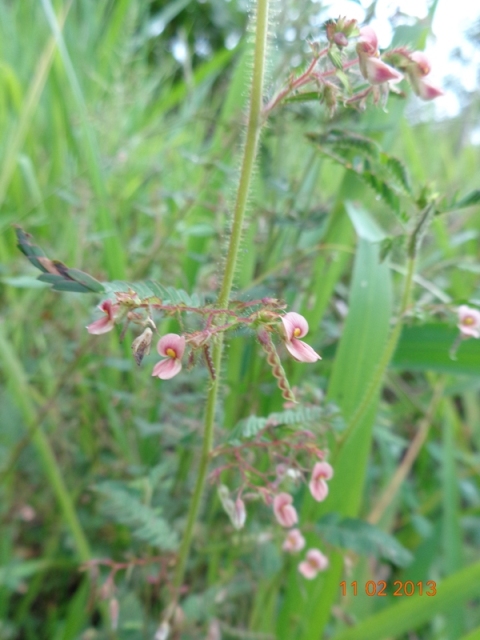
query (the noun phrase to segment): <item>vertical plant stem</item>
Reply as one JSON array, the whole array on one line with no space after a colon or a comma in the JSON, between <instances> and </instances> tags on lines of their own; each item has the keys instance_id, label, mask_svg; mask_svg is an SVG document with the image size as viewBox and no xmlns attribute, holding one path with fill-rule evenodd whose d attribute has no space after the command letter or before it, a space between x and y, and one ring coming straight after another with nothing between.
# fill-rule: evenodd
<instances>
[{"instance_id":1,"label":"vertical plant stem","mask_svg":"<svg viewBox=\"0 0 480 640\"><path fill-rule=\"evenodd\" d=\"M409 306L415 268L415 256L410 256L408 260L407 271L399 314L394 328L391 333L387 342L381 358L365 394L361 402L356 410L353 414L341 439L340 446L347 440L364 417L370 406L373 399L380 387L383 377L397 346L403 324L403 317Z\"/></svg>"},{"instance_id":2,"label":"vertical plant stem","mask_svg":"<svg viewBox=\"0 0 480 640\"><path fill-rule=\"evenodd\" d=\"M224 273L217 305L221 308L228 306L236 268L244 218L250 190L252 174L258 147L258 143L261 126L262 99L268 29L268 10L269 0L258 0L257 5L253 69L247 129L239 180L234 209ZM214 346L212 356L216 377L208 392L205 415L203 443L195 489L191 501L187 518L187 524L181 544L173 583L174 589L174 602L178 599L179 591L184 579L185 571L193 536L194 529L204 491L210 455L213 444L215 414L220 378L220 373L223 348L223 338L221 335Z\"/></svg>"}]
</instances>

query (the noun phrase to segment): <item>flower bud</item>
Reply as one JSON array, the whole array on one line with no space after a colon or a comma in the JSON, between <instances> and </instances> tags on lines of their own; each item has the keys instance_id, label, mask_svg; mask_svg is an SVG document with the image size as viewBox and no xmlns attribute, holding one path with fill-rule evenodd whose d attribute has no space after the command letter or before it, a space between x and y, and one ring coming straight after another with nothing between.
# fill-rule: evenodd
<instances>
[{"instance_id":1,"label":"flower bud","mask_svg":"<svg viewBox=\"0 0 480 640\"><path fill-rule=\"evenodd\" d=\"M120 610L118 601L116 598L112 598L109 602L109 613L111 625L112 630L114 631L118 628L119 610Z\"/></svg>"},{"instance_id":2,"label":"flower bud","mask_svg":"<svg viewBox=\"0 0 480 640\"><path fill-rule=\"evenodd\" d=\"M149 354L152 340L153 333L151 328L147 327L140 336L135 339L132 344L132 351L136 362L139 367L144 357L144 356Z\"/></svg>"}]
</instances>

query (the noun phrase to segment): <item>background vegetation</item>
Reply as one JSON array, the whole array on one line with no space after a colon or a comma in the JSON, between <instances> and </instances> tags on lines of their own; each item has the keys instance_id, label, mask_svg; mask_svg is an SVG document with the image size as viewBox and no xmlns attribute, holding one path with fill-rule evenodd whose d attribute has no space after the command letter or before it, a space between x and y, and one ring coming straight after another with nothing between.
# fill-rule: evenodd
<instances>
[{"instance_id":1,"label":"background vegetation","mask_svg":"<svg viewBox=\"0 0 480 640\"><path fill-rule=\"evenodd\" d=\"M142 2L133 0L12 2L0 1L0 279L0 519L0 639L136 639L153 637L165 602L165 584L184 523L200 443L206 371L200 366L168 383L149 377L154 354L138 369L130 354L131 333L122 345L113 333L101 338L86 334L96 297L57 293L36 280L37 274L17 250L12 223L21 224L51 256L106 280L154 280L214 299L238 167L250 66L246 34L247 8L242 2ZM479 220L477 198L452 206L478 187L479 148L471 144L479 98L464 92L459 116L436 122L432 110L410 98L391 96L387 110L343 111L330 120L318 103L291 105L275 113L263 135L236 286L238 298L279 297L310 321L310 343L324 358L314 366L284 362L305 407L327 407L320 422L310 425L325 448L364 397L399 306L404 273L404 237L410 203L398 184L382 198L365 181L363 173L383 160L379 150L407 165L413 194L439 193L441 205L420 251L412 305L380 397L338 461L329 499L318 506L302 488L294 497L313 540L330 556L332 568L311 584L299 577L295 562L284 556L267 507L249 503L246 529L235 533L212 490L198 524L182 610L185 620L182 638L237 638L279 639L480 638L480 486L478 481L480 438L480 345L474 339L461 343L456 360L448 355L457 334L455 306L467 302L480 305ZM240 334L229 340L216 438L221 442L242 418L281 411L284 403L256 342ZM319 4L280 3L272 22L268 90L278 86L304 53L305 38L320 36ZM438 596L403 598L365 596L366 580L437 581ZM378 143L377 153L346 149L358 175L338 162L336 143L348 131ZM422 49L429 32L430 21L400 25L400 40ZM360 595L341 597L339 580L358 581ZM107 604L114 596L119 605L118 629L112 631ZM170 320L159 327L161 334L179 327ZM114 591L108 579L113 562L117 570ZM378 254L390 248L388 258L380 264Z\"/></svg>"}]
</instances>

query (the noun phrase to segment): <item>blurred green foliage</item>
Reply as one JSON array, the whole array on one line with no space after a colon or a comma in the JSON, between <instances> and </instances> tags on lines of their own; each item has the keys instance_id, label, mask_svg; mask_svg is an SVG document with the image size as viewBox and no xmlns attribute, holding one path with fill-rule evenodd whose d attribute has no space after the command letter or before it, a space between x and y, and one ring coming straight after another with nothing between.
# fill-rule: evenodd
<instances>
[{"instance_id":1,"label":"blurred green foliage","mask_svg":"<svg viewBox=\"0 0 480 640\"><path fill-rule=\"evenodd\" d=\"M132 330L121 345L117 335L89 336L84 328L92 319L95 295L60 294L35 280L38 273L17 250L13 222L33 234L48 256L91 274L100 281L149 279L192 293L215 297L242 142L249 64L246 29L247 7L240 2L138 2L134 0L54 2L0 2L0 522L0 638L7 640L129 639L153 637L167 595L166 583L194 480L207 375L201 365L167 383L150 377L154 353L137 369L130 352ZM318 506L302 488L294 495L311 543L319 546L332 558L332 570L310 585L299 577L295 561L280 554L282 538L265 504L249 502L247 528L235 533L212 491L203 506L182 607L186 620L182 638L203 638L211 621L218 618L223 637L282 638L375 637L459 639L479 626L478 551L480 547L480 427L478 343L464 341L454 361L447 355L456 334L454 306L468 301L480 305L479 203L460 209L446 206L478 188L479 147L472 144L479 98L467 95L457 118L435 120L433 106L391 95L387 111L370 107L363 113L341 109L331 122L317 103L293 104L275 112L263 134L236 290L237 297L276 296L309 318L311 343L325 358L313 367L285 360L286 371L304 403L315 411L327 396L348 417L362 397L398 307L405 254L403 236L409 223L373 188L313 143L332 139L338 129L369 139L378 152L373 161L349 148L354 165L379 175L378 164L395 157L408 168L416 199L426 192L442 195L446 213L436 216L420 253L413 305L381 395L340 464L330 500ZM240 421L282 411L282 398L255 341L239 334L229 340L217 436L225 439ZM268 91L280 87L293 66L307 60L305 38L320 36L320 4L291 2L278 5L272 23ZM397 598L341 597L338 577L363 585L369 580L438 581L440 599ZM371 530L366 523L427 416L426 438L411 469ZM344 560L343 542L357 518L368 543L380 539L390 553L360 556L361 535ZM109 629L109 562L131 565L116 572L114 594L120 605L119 629ZM312 426L322 446L329 446L344 424L332 414ZM322 537L322 523L332 513L347 526ZM398 548L414 557L405 567L390 560ZM390 238L388 257L380 265L378 241ZM161 322L160 333L180 330L175 320ZM428 36L428 24L416 22L419 44ZM95 558L109 561L80 572L79 565ZM174 43L184 43L183 54L174 56Z\"/></svg>"}]
</instances>

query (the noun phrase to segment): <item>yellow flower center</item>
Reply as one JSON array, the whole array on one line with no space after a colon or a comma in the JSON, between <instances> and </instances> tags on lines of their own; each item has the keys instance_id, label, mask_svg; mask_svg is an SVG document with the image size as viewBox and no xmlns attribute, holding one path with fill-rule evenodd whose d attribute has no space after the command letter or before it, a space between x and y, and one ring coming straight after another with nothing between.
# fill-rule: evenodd
<instances>
[{"instance_id":1,"label":"yellow flower center","mask_svg":"<svg viewBox=\"0 0 480 640\"><path fill-rule=\"evenodd\" d=\"M301 332L301 330L298 326L297 328L295 328L293 332L293 336L296 337L300 336Z\"/></svg>"},{"instance_id":2,"label":"yellow flower center","mask_svg":"<svg viewBox=\"0 0 480 640\"><path fill-rule=\"evenodd\" d=\"M463 324L469 326L469 325L473 325L475 323L475 319L471 316L466 316L463 320Z\"/></svg>"},{"instance_id":3,"label":"yellow flower center","mask_svg":"<svg viewBox=\"0 0 480 640\"><path fill-rule=\"evenodd\" d=\"M168 348L167 350L166 348L166 355L172 358L176 358L176 353L172 348Z\"/></svg>"}]
</instances>

